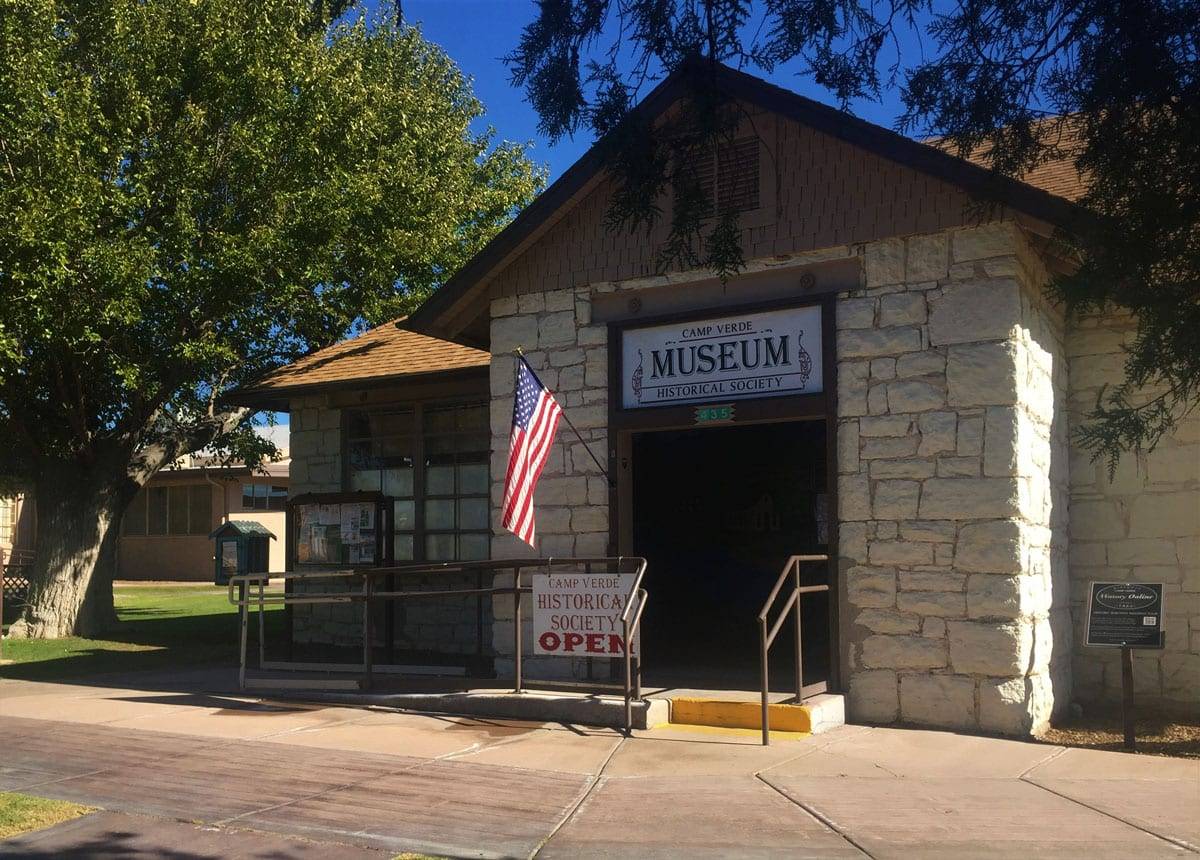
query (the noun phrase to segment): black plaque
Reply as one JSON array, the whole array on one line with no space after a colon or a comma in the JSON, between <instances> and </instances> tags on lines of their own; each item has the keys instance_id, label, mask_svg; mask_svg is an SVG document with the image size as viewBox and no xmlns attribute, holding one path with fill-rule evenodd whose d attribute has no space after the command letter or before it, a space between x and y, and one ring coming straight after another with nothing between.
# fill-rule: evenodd
<instances>
[{"instance_id":1,"label":"black plaque","mask_svg":"<svg viewBox=\"0 0 1200 860\"><path fill-rule=\"evenodd\" d=\"M1085 644L1089 646L1109 646L1158 649L1163 647L1162 613L1163 584L1091 582L1090 587Z\"/></svg>"}]
</instances>

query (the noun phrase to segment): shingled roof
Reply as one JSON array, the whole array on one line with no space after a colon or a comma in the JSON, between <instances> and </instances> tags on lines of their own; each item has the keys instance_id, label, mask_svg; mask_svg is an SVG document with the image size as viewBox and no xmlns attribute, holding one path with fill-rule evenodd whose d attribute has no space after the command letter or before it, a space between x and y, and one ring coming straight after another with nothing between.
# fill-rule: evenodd
<instances>
[{"instance_id":1,"label":"shingled roof","mask_svg":"<svg viewBox=\"0 0 1200 860\"><path fill-rule=\"evenodd\" d=\"M487 352L401 328L397 320L380 325L362 334L317 351L275 371L258 383L240 390L236 399L242 401L260 401L311 389L350 382L367 383L402 380L438 372L487 368L491 358Z\"/></svg>"}]
</instances>

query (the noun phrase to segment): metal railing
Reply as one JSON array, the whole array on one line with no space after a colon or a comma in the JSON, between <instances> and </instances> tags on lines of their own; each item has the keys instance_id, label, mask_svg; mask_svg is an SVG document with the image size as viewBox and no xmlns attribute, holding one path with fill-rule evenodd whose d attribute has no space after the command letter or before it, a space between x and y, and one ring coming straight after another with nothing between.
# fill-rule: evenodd
<instances>
[{"instance_id":1,"label":"metal railing","mask_svg":"<svg viewBox=\"0 0 1200 860\"><path fill-rule=\"evenodd\" d=\"M830 589L828 584L801 586L801 564L808 562L829 562L828 554L814 555L794 555L787 560L771 592L758 615L760 635L761 687L761 725L763 746L769 745L769 650L789 614L794 608L795 628L795 703L799 704L809 697L826 691L828 685L824 681L804 687L803 682L803 659L801 605L801 595L811 593L826 592ZM788 598L773 624L768 628L769 614L785 584L791 578L792 588Z\"/></svg>"},{"instance_id":2,"label":"metal railing","mask_svg":"<svg viewBox=\"0 0 1200 860\"><path fill-rule=\"evenodd\" d=\"M521 693L527 688L523 672L522 595L532 593L532 585L522 583L523 575L548 574L555 568L576 567L589 574L598 567L608 573L635 574L621 617L624 655L624 678L621 686L590 681L536 681L536 687L587 687L623 691L626 734L632 731L632 702L641 699L641 657L635 656L642 615L648 596L642 585L647 562L641 557L597 557L488 560L471 562L415 563L389 567L304 572L260 573L230 577L228 585L229 602L239 608L239 686L246 689L249 607L255 604L259 615L259 667L296 671L360 671L360 688L370 690L374 675L372 615L375 601L434 599L453 597L512 595L513 601L514 692ZM264 610L269 605L333 604L362 602L363 655L361 664L294 664L266 661ZM492 572L493 586L423 590L379 590L376 585L377 578L397 575L422 576ZM357 590L311 592L266 592L265 585L271 579L289 582L311 582L330 579L345 579L360 586ZM513 574L512 585L495 586L495 574ZM331 686L323 683L303 681L292 686Z\"/></svg>"}]
</instances>

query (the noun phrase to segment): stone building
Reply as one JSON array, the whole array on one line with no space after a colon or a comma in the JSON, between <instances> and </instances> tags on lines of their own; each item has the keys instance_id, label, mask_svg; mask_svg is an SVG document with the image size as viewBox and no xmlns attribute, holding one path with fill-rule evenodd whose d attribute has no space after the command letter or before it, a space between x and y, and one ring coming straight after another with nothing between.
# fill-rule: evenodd
<instances>
[{"instance_id":1,"label":"stone building","mask_svg":"<svg viewBox=\"0 0 1200 860\"><path fill-rule=\"evenodd\" d=\"M826 551L834 560L805 574L832 591L805 608L805 673L846 692L850 719L1024 734L1040 730L1067 702L1109 698L1120 685L1118 651L1083 647L1084 593L1091 580L1165 583L1165 647L1135 653L1138 689L1165 707L1194 705L1200 692L1200 416L1192 415L1153 451L1128 455L1112 477L1072 443L1073 432L1104 384L1119 381L1133 321L1117 313L1067 320L1043 288L1065 261L1054 258L1051 236L1068 220L1081 187L1069 164L1048 164L1020 181L997 182L981 167L728 69L719 78L747 115L730 153L716 154L715 203L738 208L748 266L725 286L706 271L657 272L656 250L664 235L610 231L604 217L611 188L596 152L588 153L411 317L309 357L243 394L247 401L292 412L292 493L374 489L398 500L395 556L422 559L523 556L531 551L498 526L518 347L580 431L561 429L536 495L540 556L634 554L648 557L647 672L659 661L686 678L756 666L754 614L787 556ZM487 610L484 651L502 673L511 654L511 608L499 600ZM527 666L528 674L579 675L587 661L548 657ZM677 83L668 79L639 108L653 118L678 102ZM436 645L465 635L449 605ZM985 189L997 206L976 206Z\"/></svg>"}]
</instances>

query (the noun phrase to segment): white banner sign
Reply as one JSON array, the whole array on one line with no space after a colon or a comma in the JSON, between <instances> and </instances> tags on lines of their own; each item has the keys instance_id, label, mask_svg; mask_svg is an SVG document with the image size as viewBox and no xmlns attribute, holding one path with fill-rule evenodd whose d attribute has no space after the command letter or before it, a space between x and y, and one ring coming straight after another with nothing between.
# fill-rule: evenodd
<instances>
[{"instance_id":1,"label":"white banner sign","mask_svg":"<svg viewBox=\"0 0 1200 860\"><path fill-rule=\"evenodd\" d=\"M624 330L622 338L622 398L624 408L631 408L814 393L823 391L821 307L809 306Z\"/></svg>"},{"instance_id":2,"label":"white banner sign","mask_svg":"<svg viewBox=\"0 0 1200 860\"><path fill-rule=\"evenodd\" d=\"M622 615L635 574L598 574L553 573L532 576L533 615L535 654L584 657L589 656L611 657L624 655ZM635 641L635 654L641 651Z\"/></svg>"}]
</instances>

